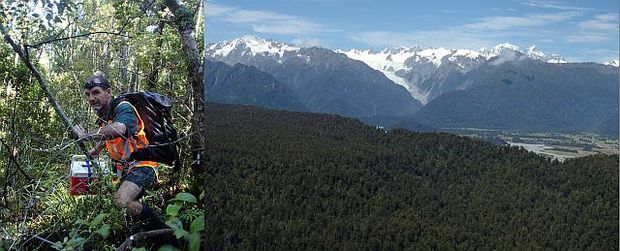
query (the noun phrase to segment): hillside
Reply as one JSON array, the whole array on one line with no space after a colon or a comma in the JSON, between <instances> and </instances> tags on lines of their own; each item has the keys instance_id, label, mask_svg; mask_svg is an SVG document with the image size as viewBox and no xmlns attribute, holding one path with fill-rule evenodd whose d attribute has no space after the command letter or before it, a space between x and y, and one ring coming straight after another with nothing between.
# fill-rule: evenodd
<instances>
[{"instance_id":1,"label":"hillside","mask_svg":"<svg viewBox=\"0 0 620 251\"><path fill-rule=\"evenodd\" d=\"M497 64L490 63L465 75L461 82L469 87L463 90L448 92L435 99L425 106L409 120L419 123L431 125L438 128L455 127L466 127L509 130L573 133L588 132L598 133L611 137L618 137L618 121L609 118L618 117L618 70L614 67L595 64L549 64L532 60L522 60ZM398 124L406 128L410 122L406 120Z\"/></svg>"},{"instance_id":2,"label":"hillside","mask_svg":"<svg viewBox=\"0 0 620 251\"><path fill-rule=\"evenodd\" d=\"M277 109L297 111L303 111L305 108L296 95L285 85L281 83L272 76L253 67L240 64L229 66L221 62L212 62L204 59L205 67L204 77L205 85L205 95L207 100L218 103L256 105L272 109Z\"/></svg>"},{"instance_id":3,"label":"hillside","mask_svg":"<svg viewBox=\"0 0 620 251\"><path fill-rule=\"evenodd\" d=\"M599 155L562 162L553 162L522 149L497 146L484 142L442 133L418 133L397 129L388 132L365 125L356 120L329 115L269 110L248 106L210 104L207 109L209 116L207 121L209 164L207 177L206 238L210 249L406 249L447 249L451 247L462 249L613 249L618 246L618 156Z\"/></svg>"}]
</instances>

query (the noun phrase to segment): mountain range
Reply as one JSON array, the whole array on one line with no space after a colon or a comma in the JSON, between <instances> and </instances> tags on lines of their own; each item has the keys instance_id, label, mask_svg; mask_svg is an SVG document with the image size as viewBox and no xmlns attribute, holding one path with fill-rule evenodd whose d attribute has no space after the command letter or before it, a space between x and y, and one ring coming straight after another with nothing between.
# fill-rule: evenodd
<instances>
[{"instance_id":1,"label":"mountain range","mask_svg":"<svg viewBox=\"0 0 620 251\"><path fill-rule=\"evenodd\" d=\"M399 126L415 129L422 128L469 127L506 129L529 131L574 132L593 132L617 137L618 100L618 60L604 64L586 63L568 63L562 56L554 54L548 55L531 45L526 51L505 42L490 49L483 48L479 50L408 47L393 47L381 51L363 50L330 50L316 47L304 48L251 36L245 36L240 38L208 45L205 60L222 62L234 68L242 68L239 64L249 66L252 72L272 75L273 79L248 75L237 79L234 90L223 91L235 102L221 100L225 103L254 104L272 108L337 114L361 119L367 122L386 127ZM271 103L259 102L243 95L257 92L256 86L278 86L280 91L271 92ZM207 86L213 86L213 78L206 76ZM219 94L213 92L212 100L221 101ZM234 87L223 84L220 91ZM215 74L207 68L207 74ZM220 77L227 74L219 72ZM298 105L291 106L289 101ZM217 69L224 69L223 64Z\"/></svg>"},{"instance_id":2,"label":"mountain range","mask_svg":"<svg viewBox=\"0 0 620 251\"><path fill-rule=\"evenodd\" d=\"M466 127L531 131L592 132L612 136L609 132L614 118L618 117L618 68L589 63L551 64L526 58L520 60L498 63L491 61L479 68L465 74L461 79L462 90L450 91L434 99L415 114L414 123L428 124L441 128ZM406 122L400 126L409 127ZM615 124L616 134L618 126Z\"/></svg>"},{"instance_id":3,"label":"mountain range","mask_svg":"<svg viewBox=\"0 0 620 251\"><path fill-rule=\"evenodd\" d=\"M539 50L534 46L529 47L527 51L522 51L516 46L504 42L490 49L483 48L478 51L463 49L458 49L407 47L400 47L388 48L379 52L368 50L335 50L353 59L362 61L377 70L381 71L393 81L407 88L415 98L425 104L434 98L439 96L445 92L457 89L460 86L451 85L448 80L457 76L459 77L494 58L511 58L524 56L528 58L551 63L564 63L568 62L561 56L556 54L547 55Z\"/></svg>"},{"instance_id":4,"label":"mountain range","mask_svg":"<svg viewBox=\"0 0 620 251\"><path fill-rule=\"evenodd\" d=\"M207 48L206 60L220 61L230 65L241 64L254 66L259 70L269 73L293 91L308 110L314 112L331 113L354 117L367 117L381 115L391 115L402 116L411 115L422 107L421 103L412 97L404 87L395 84L382 73L373 69L361 61L353 60L344 55L322 48L300 48L273 41L264 40L253 37L244 37L232 41L213 44Z\"/></svg>"},{"instance_id":5,"label":"mountain range","mask_svg":"<svg viewBox=\"0 0 620 251\"><path fill-rule=\"evenodd\" d=\"M211 102L231 104L246 104L259 106L273 109L297 111L305 111L306 109L297 96L292 90L269 74L258 70L254 67L241 64L237 64L230 66L222 62L217 62L205 61L205 97Z\"/></svg>"}]
</instances>

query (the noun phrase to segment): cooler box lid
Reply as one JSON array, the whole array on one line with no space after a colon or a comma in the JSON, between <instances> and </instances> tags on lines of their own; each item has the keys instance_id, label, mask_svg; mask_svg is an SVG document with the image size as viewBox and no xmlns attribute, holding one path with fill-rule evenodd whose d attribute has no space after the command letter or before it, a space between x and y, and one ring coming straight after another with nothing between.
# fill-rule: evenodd
<instances>
[{"instance_id":1,"label":"cooler box lid","mask_svg":"<svg viewBox=\"0 0 620 251\"><path fill-rule=\"evenodd\" d=\"M108 163L107 158L103 157L99 157L95 159L101 169L96 169L89 161L88 163L85 155L73 155L71 163L71 177L89 177L89 172L88 167L90 167L90 177L94 178L99 176L103 173L108 173L109 171L107 164Z\"/></svg>"}]
</instances>

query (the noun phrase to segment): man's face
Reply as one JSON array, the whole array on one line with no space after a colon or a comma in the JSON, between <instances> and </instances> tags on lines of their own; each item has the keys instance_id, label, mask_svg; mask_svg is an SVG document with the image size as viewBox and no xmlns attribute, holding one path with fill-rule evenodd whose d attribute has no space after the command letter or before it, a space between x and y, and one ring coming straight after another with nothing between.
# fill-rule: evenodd
<instances>
[{"instance_id":1,"label":"man's face","mask_svg":"<svg viewBox=\"0 0 620 251\"><path fill-rule=\"evenodd\" d=\"M99 111L104 107L108 105L111 99L111 95L110 90L109 88L105 89L99 86L95 86L95 87L88 89L84 89L84 92L87 100L90 106L97 111Z\"/></svg>"}]
</instances>

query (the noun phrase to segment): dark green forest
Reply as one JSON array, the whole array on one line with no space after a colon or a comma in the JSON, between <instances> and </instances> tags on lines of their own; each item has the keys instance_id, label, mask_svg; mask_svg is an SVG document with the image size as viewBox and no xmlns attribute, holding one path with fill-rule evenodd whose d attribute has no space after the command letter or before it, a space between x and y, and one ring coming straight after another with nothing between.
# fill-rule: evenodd
<instances>
[{"instance_id":1,"label":"dark green forest","mask_svg":"<svg viewBox=\"0 0 620 251\"><path fill-rule=\"evenodd\" d=\"M249 106L209 104L207 108L208 157L206 221L207 249L353 249L440 249L515 249L520 250L543 249L583 249L608 250L618 248L618 155L598 155L558 162L537 155L520 148L494 145L483 141L442 133L419 133L401 129L386 131L366 125L356 120L329 115L268 110Z\"/></svg>"}]
</instances>

